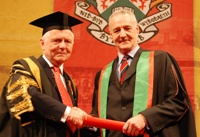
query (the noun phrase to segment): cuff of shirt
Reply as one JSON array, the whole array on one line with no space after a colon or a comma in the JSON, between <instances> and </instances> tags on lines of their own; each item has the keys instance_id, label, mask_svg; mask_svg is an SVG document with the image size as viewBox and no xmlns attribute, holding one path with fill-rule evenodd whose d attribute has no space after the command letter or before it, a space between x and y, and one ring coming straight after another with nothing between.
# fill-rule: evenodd
<instances>
[{"instance_id":1,"label":"cuff of shirt","mask_svg":"<svg viewBox=\"0 0 200 137\"><path fill-rule=\"evenodd\" d=\"M71 110L71 107L67 106L63 115L64 116L62 116L60 121L64 123L65 123L68 116Z\"/></svg>"}]
</instances>

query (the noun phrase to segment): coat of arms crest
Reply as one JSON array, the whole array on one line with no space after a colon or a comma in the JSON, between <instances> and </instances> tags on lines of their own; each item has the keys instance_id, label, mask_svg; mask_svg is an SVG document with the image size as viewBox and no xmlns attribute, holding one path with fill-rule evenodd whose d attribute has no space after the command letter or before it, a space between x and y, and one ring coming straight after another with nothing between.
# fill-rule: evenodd
<instances>
[{"instance_id":1,"label":"coat of arms crest","mask_svg":"<svg viewBox=\"0 0 200 137\"><path fill-rule=\"evenodd\" d=\"M106 31L106 28L108 24L108 20L111 13L122 8L133 11L136 16L138 23L139 26L141 30L139 35L138 38L138 43L142 43L150 39L158 33L158 29L155 25L159 22L163 21L171 17L171 4L169 3L164 3L164 0L87 0L83 1L78 1L74 4L76 4L75 14L92 23L88 26L87 30L90 34L98 40L102 42L110 45L114 45L109 35ZM156 6L159 12L149 15L148 14L151 9L155 7ZM89 10L92 5L97 11L97 13L94 13Z\"/></svg>"}]
</instances>

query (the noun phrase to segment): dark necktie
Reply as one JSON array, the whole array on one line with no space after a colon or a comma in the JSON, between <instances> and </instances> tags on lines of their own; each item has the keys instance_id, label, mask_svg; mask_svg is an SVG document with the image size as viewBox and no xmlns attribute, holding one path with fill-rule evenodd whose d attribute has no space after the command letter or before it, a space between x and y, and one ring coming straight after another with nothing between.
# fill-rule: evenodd
<instances>
[{"instance_id":1,"label":"dark necktie","mask_svg":"<svg viewBox=\"0 0 200 137\"><path fill-rule=\"evenodd\" d=\"M124 56L122 59L120 69L120 84L122 84L124 80L125 76L129 66L127 61L129 57L130 56Z\"/></svg>"},{"instance_id":2,"label":"dark necktie","mask_svg":"<svg viewBox=\"0 0 200 137\"><path fill-rule=\"evenodd\" d=\"M64 104L68 106L73 107L72 101L67 90L64 85L62 81L60 76L61 72L60 73L60 68L56 67L53 67L55 79L59 92L61 97Z\"/></svg>"}]
</instances>

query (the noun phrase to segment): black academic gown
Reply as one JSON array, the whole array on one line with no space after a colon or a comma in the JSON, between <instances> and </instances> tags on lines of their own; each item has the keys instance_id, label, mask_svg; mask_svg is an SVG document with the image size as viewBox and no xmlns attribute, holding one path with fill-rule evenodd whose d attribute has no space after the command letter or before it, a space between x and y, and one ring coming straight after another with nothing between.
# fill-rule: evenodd
<instances>
[{"instance_id":1,"label":"black academic gown","mask_svg":"<svg viewBox=\"0 0 200 137\"><path fill-rule=\"evenodd\" d=\"M145 116L148 123L149 130L146 129L150 136L151 137L196 137L196 133L194 120L194 116L191 105L184 82L181 72L177 63L173 57L169 54L165 52L161 51L155 51L154 58L154 79L153 90L152 107L141 112L140 113ZM109 83L108 91L107 106L107 119L122 121L126 121L132 117L133 104L134 92L135 79L136 75L136 65L141 53L144 51L140 48L135 55L131 64L128 70L124 81L122 85L120 85L116 73L116 69L118 58L115 59L113 65ZM95 88L92 106L92 115L98 116L98 84L100 73L98 72L95 79ZM122 132L107 130L105 135L108 137L127 137Z\"/></svg>"},{"instance_id":2,"label":"black academic gown","mask_svg":"<svg viewBox=\"0 0 200 137\"><path fill-rule=\"evenodd\" d=\"M4 87L0 100L0 137L66 137L66 130L68 130L67 124L60 122L60 120L66 108L66 106L62 104L61 98L59 94L58 89L55 83L53 73L48 65L42 57L37 60L33 57L30 58L36 63L39 68L39 75L41 76L41 80L42 90L37 86L32 85L28 87L28 93L31 97L30 104L31 106L31 103L35 111L25 112L19 115L21 119L18 119L9 111L10 107L18 101L12 102L7 101L5 97L8 93L7 94L8 89L7 86L9 83L9 81L16 82L21 75L25 76L36 82L36 78L32 74L35 72L32 72L27 64L24 60L18 60L13 64L20 64L24 67L18 69L23 70L25 72L17 72L16 74L12 74L10 78ZM70 87L72 88L67 87L70 95L75 107L77 104L77 90L75 86ZM73 83L70 77L64 71L64 77L66 81ZM25 71L29 73L32 75L26 75ZM73 91L73 96L71 95ZM69 85L66 83L67 86Z\"/></svg>"}]
</instances>

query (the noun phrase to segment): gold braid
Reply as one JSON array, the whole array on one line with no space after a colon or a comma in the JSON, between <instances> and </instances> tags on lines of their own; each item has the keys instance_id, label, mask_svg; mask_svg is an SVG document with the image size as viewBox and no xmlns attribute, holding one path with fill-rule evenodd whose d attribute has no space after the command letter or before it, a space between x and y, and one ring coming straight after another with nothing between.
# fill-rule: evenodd
<instances>
[{"instance_id":1,"label":"gold braid","mask_svg":"<svg viewBox=\"0 0 200 137\"><path fill-rule=\"evenodd\" d=\"M31 76L30 72L29 72L25 70L23 65L19 64L16 64L12 66L12 74L9 82L7 87L7 91L6 98L10 107L10 111L16 118L20 120L21 119L20 116L21 114L26 112L30 112L34 111L34 108L31 99L31 97L28 92L28 88L31 86L39 87L35 80L27 76ZM23 75L21 75L19 77L16 81L13 80L15 75L19 73ZM10 82L14 81L13 83Z\"/></svg>"}]
</instances>

